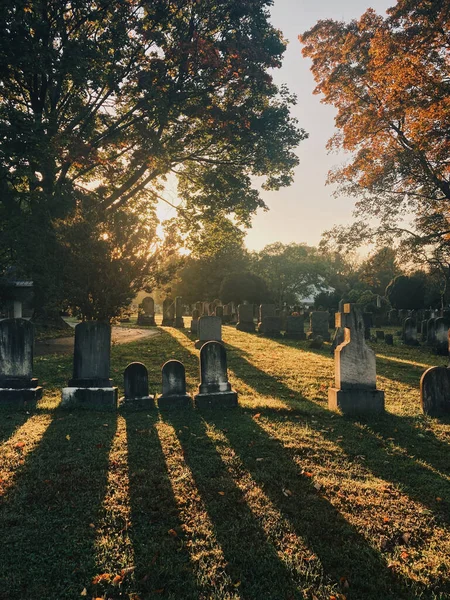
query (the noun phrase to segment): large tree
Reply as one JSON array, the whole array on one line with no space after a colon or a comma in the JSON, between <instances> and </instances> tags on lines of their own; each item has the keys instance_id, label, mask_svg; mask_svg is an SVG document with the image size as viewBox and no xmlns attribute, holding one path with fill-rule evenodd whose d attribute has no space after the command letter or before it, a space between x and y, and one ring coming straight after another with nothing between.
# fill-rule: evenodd
<instances>
[{"instance_id":1,"label":"large tree","mask_svg":"<svg viewBox=\"0 0 450 600\"><path fill-rule=\"evenodd\" d=\"M274 84L269 70L280 66L285 46L280 33L268 23L270 0L70 0L3 0L0 4L0 137L0 199L1 257L4 263L20 264L33 276L41 306L58 297L59 251L54 221L69 218L95 201L98 221L140 197L153 207L161 195L168 174L175 174L183 207L178 213L187 231L209 217L232 214L238 223L248 224L251 213L265 205L251 183L251 176L263 176L268 190L290 184L297 159L293 150L305 135L288 113L294 98Z\"/></svg>"},{"instance_id":2,"label":"large tree","mask_svg":"<svg viewBox=\"0 0 450 600\"><path fill-rule=\"evenodd\" d=\"M450 3L446 0L399 0L383 19L370 8L360 19L346 23L330 20L322 21L300 36L304 56L312 59L312 71L317 83L315 93L324 95L322 101L337 108L336 124L337 132L329 142L329 150L343 150L349 153L349 161L330 173L328 181L339 184L339 192L357 195L356 215L362 219L355 224L346 240L369 239L374 232L370 225L370 217L379 220L380 225L375 231L388 239L404 237L413 248L429 246L434 249L448 246L450 197L450 59ZM405 227L404 218L413 215L412 227Z\"/></svg>"}]
</instances>

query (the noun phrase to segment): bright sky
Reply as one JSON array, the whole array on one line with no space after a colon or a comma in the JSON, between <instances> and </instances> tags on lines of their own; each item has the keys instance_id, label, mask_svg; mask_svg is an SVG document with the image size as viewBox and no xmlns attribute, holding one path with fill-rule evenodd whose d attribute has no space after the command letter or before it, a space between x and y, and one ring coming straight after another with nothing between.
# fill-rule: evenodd
<instances>
[{"instance_id":1,"label":"bright sky","mask_svg":"<svg viewBox=\"0 0 450 600\"><path fill-rule=\"evenodd\" d=\"M319 243L322 232L336 224L351 223L354 198L332 197L333 187L324 185L329 169L345 160L345 156L328 155L325 147L328 139L333 135L335 109L320 103L320 97L312 94L315 84L309 69L310 61L303 58L297 37L321 19L329 18L347 21L361 16L370 6L383 16L387 8L396 4L395 0L275 0L271 12L273 25L282 31L284 36L289 42L284 58L282 68L275 72L275 81L279 84L285 83L297 96L298 102L292 111L299 123L309 134L309 138L302 142L298 150L300 164L296 171L294 183L289 187L276 192L261 192L265 202L270 209L267 213L260 210L253 220L253 225L246 236L246 246L252 250L259 250L268 244L277 241L284 243L294 242L315 245ZM171 210L162 206L159 214L162 219L170 216ZM166 191L173 201L177 192L173 188Z\"/></svg>"}]
</instances>

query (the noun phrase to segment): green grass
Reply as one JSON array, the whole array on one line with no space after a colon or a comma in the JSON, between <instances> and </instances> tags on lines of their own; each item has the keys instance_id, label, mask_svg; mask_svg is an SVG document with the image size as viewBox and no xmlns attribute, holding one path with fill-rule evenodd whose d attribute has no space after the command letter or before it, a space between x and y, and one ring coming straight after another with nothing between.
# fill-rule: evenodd
<instances>
[{"instance_id":1,"label":"green grass","mask_svg":"<svg viewBox=\"0 0 450 600\"><path fill-rule=\"evenodd\" d=\"M60 390L71 375L71 357L51 356L36 358L35 373L46 385L46 394L34 413L0 413L0 600L101 598L106 599L302 599L316 600L442 599L450 596L450 419L429 420L420 413L418 383L425 367L447 362L424 349L373 344L378 354L378 387L385 390L387 415L374 419L348 419L327 410L327 389L333 382L333 363L328 347L312 352L306 342L271 340L225 327L230 379L239 393L240 407L235 411L167 413L152 411L111 414L64 412L58 407ZM143 341L112 347L112 376L119 385L126 364L137 359L148 366L152 393L159 392L161 364L173 357L185 363L189 390L194 391L198 383L198 354L188 333L170 328Z\"/></svg>"}]
</instances>

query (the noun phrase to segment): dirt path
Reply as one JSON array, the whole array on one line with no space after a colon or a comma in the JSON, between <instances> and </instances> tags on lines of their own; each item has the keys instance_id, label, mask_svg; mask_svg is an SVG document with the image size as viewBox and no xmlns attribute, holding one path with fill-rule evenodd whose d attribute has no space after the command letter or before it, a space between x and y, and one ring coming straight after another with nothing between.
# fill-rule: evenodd
<instances>
[{"instance_id":1,"label":"dirt path","mask_svg":"<svg viewBox=\"0 0 450 600\"><path fill-rule=\"evenodd\" d=\"M51 354L69 354L73 352L74 341L74 337L67 337L65 338L60 338L44 340L36 342L34 355L39 356ZM140 329L134 328L112 327L112 344L123 344L138 341L147 337L152 337L159 334L158 329Z\"/></svg>"}]
</instances>

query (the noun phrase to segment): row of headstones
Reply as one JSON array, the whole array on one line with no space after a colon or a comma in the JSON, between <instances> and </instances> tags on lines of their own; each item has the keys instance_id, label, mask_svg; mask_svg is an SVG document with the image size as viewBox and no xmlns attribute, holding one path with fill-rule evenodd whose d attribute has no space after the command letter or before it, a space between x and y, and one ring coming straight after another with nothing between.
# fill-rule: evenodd
<instances>
[{"instance_id":1,"label":"row of headstones","mask_svg":"<svg viewBox=\"0 0 450 600\"><path fill-rule=\"evenodd\" d=\"M448 332L450 328L450 319L447 315L442 317L432 317L427 320L419 322L415 321L412 317L408 317L404 322L402 328L402 337L405 344L415 346L419 344L419 333L421 342L432 347L436 354L445 356L448 352Z\"/></svg>"},{"instance_id":2,"label":"row of headstones","mask_svg":"<svg viewBox=\"0 0 450 600\"><path fill-rule=\"evenodd\" d=\"M168 297L163 302L163 313L162 326L184 328L183 311L182 298L178 296L173 300ZM139 309L137 321L138 325L155 326L155 304L153 298L148 296L143 299Z\"/></svg>"},{"instance_id":3,"label":"row of headstones","mask_svg":"<svg viewBox=\"0 0 450 600\"><path fill-rule=\"evenodd\" d=\"M71 408L117 409L118 391L110 377L111 328L109 324L97 322L84 322L75 326L75 336L73 362L73 376L62 391L61 406ZM193 398L186 393L185 369L181 362L173 360L164 363L162 370L162 393L158 398L158 404L161 408L182 407L193 404L198 407L213 406L228 407L237 405L237 396L228 381L226 349L220 342L210 342L203 345L200 352L200 380L199 391ZM0 406L10 406L21 408L34 404L42 395L42 388L33 376L33 361L34 327L29 321L22 319L5 319L0 322ZM154 396L149 395L147 369L140 363L131 363L124 372L125 395L121 400L124 405L150 407L154 401Z\"/></svg>"},{"instance_id":4,"label":"row of headstones","mask_svg":"<svg viewBox=\"0 0 450 600\"><path fill-rule=\"evenodd\" d=\"M448 316L448 314L444 314L439 315L437 310L428 309L424 310L391 309L387 314L388 320L389 325L401 325L407 318L411 318L420 323L433 317L436 318L439 316ZM443 311L445 313L448 311Z\"/></svg>"}]
</instances>

